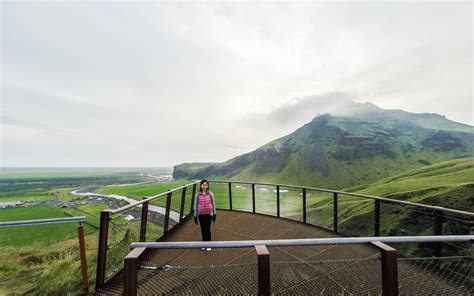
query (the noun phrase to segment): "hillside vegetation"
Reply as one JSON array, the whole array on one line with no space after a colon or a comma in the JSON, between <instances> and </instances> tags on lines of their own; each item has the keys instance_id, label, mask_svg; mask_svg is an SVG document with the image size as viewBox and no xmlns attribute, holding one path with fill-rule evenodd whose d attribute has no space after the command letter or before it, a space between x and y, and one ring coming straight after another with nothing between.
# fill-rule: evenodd
<instances>
[{"instance_id":1,"label":"hillside vegetation","mask_svg":"<svg viewBox=\"0 0 474 296\"><path fill-rule=\"evenodd\" d=\"M364 194L380 196L403 200L453 208L468 211L474 211L474 157L447 161L413 170L369 184L347 189L346 191L351 191Z\"/></svg>"},{"instance_id":2,"label":"hillside vegetation","mask_svg":"<svg viewBox=\"0 0 474 296\"><path fill-rule=\"evenodd\" d=\"M273 141L251 152L241 155L219 164L205 165L201 168L196 164L184 164L176 166L174 176L185 177L189 179L208 178L293 184L337 189L366 184L410 170L447 160L474 155L474 127L454 122L436 114L418 114L397 110L384 110L373 105L352 103L352 112L343 116L335 116L328 114L317 116L310 122L288 135Z\"/></svg>"}]
</instances>

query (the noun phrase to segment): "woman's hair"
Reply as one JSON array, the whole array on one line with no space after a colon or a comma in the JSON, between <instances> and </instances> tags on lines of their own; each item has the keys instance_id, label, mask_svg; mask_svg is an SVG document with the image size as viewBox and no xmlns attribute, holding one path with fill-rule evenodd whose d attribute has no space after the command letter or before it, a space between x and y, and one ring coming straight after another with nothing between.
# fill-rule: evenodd
<instances>
[{"instance_id":1,"label":"woman's hair","mask_svg":"<svg viewBox=\"0 0 474 296\"><path fill-rule=\"evenodd\" d=\"M204 183L207 183L208 185L207 191L209 191L209 184L208 180L204 179L202 180L201 180L200 184L200 188L199 189L201 193L202 191L201 185Z\"/></svg>"}]
</instances>

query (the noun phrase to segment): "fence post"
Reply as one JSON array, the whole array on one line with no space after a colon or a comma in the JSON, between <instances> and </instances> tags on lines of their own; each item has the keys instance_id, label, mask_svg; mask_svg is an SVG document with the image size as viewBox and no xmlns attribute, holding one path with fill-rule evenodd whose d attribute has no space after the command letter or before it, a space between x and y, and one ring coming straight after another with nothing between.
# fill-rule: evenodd
<instances>
[{"instance_id":1,"label":"fence post","mask_svg":"<svg viewBox=\"0 0 474 296\"><path fill-rule=\"evenodd\" d=\"M303 223L306 223L306 188L302 188L303 202Z\"/></svg>"},{"instance_id":2,"label":"fence post","mask_svg":"<svg viewBox=\"0 0 474 296\"><path fill-rule=\"evenodd\" d=\"M191 203L190 208L190 212L193 213L194 211L194 201L196 192L196 188L197 184L193 184L192 192Z\"/></svg>"},{"instance_id":3,"label":"fence post","mask_svg":"<svg viewBox=\"0 0 474 296\"><path fill-rule=\"evenodd\" d=\"M271 295L270 290L270 259L268 250L265 245L254 245L257 253L258 271L258 295Z\"/></svg>"},{"instance_id":4,"label":"fence post","mask_svg":"<svg viewBox=\"0 0 474 296\"><path fill-rule=\"evenodd\" d=\"M84 234L83 225L79 221L78 232L79 244L80 254L81 270L83 286L83 290L88 293L89 287L87 269L87 260L86 256L85 245Z\"/></svg>"},{"instance_id":5,"label":"fence post","mask_svg":"<svg viewBox=\"0 0 474 296\"><path fill-rule=\"evenodd\" d=\"M443 228L443 211L436 210L434 213L435 214L434 229L434 234L437 235L442 235L443 231L442 232ZM440 242L436 242L434 246L434 256L436 257L440 257L441 255L441 251L442 243Z\"/></svg>"},{"instance_id":6,"label":"fence post","mask_svg":"<svg viewBox=\"0 0 474 296\"><path fill-rule=\"evenodd\" d=\"M123 281L124 279L123 286L123 295L128 296L133 296L137 295L137 290L138 286L137 279L138 278L137 273L137 269L139 258L144 252L147 248L135 248L124 258Z\"/></svg>"},{"instance_id":7,"label":"fence post","mask_svg":"<svg viewBox=\"0 0 474 296\"><path fill-rule=\"evenodd\" d=\"M337 192L333 192L333 231L337 233L338 231L338 194Z\"/></svg>"},{"instance_id":8,"label":"fence post","mask_svg":"<svg viewBox=\"0 0 474 296\"><path fill-rule=\"evenodd\" d=\"M180 212L179 221L180 223L183 219L184 213L185 200L187 188L185 186L182 190L182 194L181 203Z\"/></svg>"},{"instance_id":9,"label":"fence post","mask_svg":"<svg viewBox=\"0 0 474 296\"><path fill-rule=\"evenodd\" d=\"M229 199L229 208L232 212L233 207L232 206L232 193L231 186L231 182L228 182Z\"/></svg>"},{"instance_id":10,"label":"fence post","mask_svg":"<svg viewBox=\"0 0 474 296\"><path fill-rule=\"evenodd\" d=\"M100 224L99 236L98 249L97 270L96 277L96 289L100 288L104 284L105 278L106 258L107 252L108 229L110 217L110 211L108 210L101 211Z\"/></svg>"},{"instance_id":11,"label":"fence post","mask_svg":"<svg viewBox=\"0 0 474 296\"><path fill-rule=\"evenodd\" d=\"M379 235L380 237L380 200L374 200L374 215L375 213L374 220L374 236L378 237Z\"/></svg>"},{"instance_id":12,"label":"fence post","mask_svg":"<svg viewBox=\"0 0 474 296\"><path fill-rule=\"evenodd\" d=\"M255 212L255 184L252 184L252 210L254 214Z\"/></svg>"},{"instance_id":13,"label":"fence post","mask_svg":"<svg viewBox=\"0 0 474 296\"><path fill-rule=\"evenodd\" d=\"M169 226L169 222L170 212L171 202L172 192L168 192L167 194L166 205L165 217L164 224L164 233L168 232Z\"/></svg>"},{"instance_id":14,"label":"fence post","mask_svg":"<svg viewBox=\"0 0 474 296\"><path fill-rule=\"evenodd\" d=\"M140 242L145 242L146 240L147 219L148 213L148 206L149 202L148 201L142 204L141 222L140 231ZM145 197L144 199L146 199Z\"/></svg>"},{"instance_id":15,"label":"fence post","mask_svg":"<svg viewBox=\"0 0 474 296\"><path fill-rule=\"evenodd\" d=\"M394 296L398 295L398 273L397 260L398 254L397 250L383 243L379 242L371 242L381 251L382 269L382 288L383 296Z\"/></svg>"},{"instance_id":16,"label":"fence post","mask_svg":"<svg viewBox=\"0 0 474 296\"><path fill-rule=\"evenodd\" d=\"M276 186L277 200L277 217L280 218L280 186L278 185Z\"/></svg>"}]
</instances>

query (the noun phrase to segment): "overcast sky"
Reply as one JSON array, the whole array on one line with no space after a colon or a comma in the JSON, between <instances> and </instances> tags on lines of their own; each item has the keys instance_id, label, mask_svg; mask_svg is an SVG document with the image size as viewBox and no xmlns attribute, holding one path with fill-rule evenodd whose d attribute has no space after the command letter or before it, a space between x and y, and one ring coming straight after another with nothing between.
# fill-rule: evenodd
<instances>
[{"instance_id":1,"label":"overcast sky","mask_svg":"<svg viewBox=\"0 0 474 296\"><path fill-rule=\"evenodd\" d=\"M404 2L360 3L217 3L59 2L53 3L1 2L1 75L0 166L171 166L184 162L223 161L249 151L289 133L342 101L371 102L383 108L442 114L455 121L473 125L472 62L472 3L410 3Z\"/></svg>"}]
</instances>

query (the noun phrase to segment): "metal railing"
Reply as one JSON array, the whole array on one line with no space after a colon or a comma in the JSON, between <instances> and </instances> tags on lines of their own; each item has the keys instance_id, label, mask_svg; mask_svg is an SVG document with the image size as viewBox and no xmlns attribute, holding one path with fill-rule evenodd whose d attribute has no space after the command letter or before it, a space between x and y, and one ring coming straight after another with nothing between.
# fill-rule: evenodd
<instances>
[{"instance_id":1,"label":"metal railing","mask_svg":"<svg viewBox=\"0 0 474 296\"><path fill-rule=\"evenodd\" d=\"M363 236L372 235L376 237L381 236L383 230L386 234L395 236L433 234L433 235L454 234L465 235L474 233L474 213L453 209L376 196L326 189L302 186L266 183L213 180L208 180L212 184L220 184L227 185L228 205L229 210L236 210L235 204L236 190L233 186L247 185L252 194L246 198L251 199L251 208L242 209L254 213L258 212L256 186L267 188L274 188L274 197L265 201L274 204L274 211L259 213L279 217L285 216L281 209L286 205L282 200L283 188L294 190L293 195L300 193L293 199L297 202L290 205L302 214L297 218L293 215L287 218L327 229L346 236ZM332 225L318 223L310 220L308 216L308 192L326 194L326 199L331 201L327 204L332 207ZM349 212L347 204L353 202L364 204L366 214L358 216ZM444 243L437 243L432 245L433 256L441 256L443 249ZM407 227L391 228L387 225L402 221ZM423 224L423 229L410 229L413 225L415 226ZM406 212L406 217L396 217L399 212ZM358 207L351 205L351 210L354 211ZM372 229L373 233L367 233L366 229ZM460 250L449 250L454 253ZM265 193L266 197L272 193ZM384 221L384 219L391 219L391 221ZM356 222L350 219L357 219ZM333 195L330 199L328 195Z\"/></svg>"},{"instance_id":2,"label":"metal railing","mask_svg":"<svg viewBox=\"0 0 474 296\"><path fill-rule=\"evenodd\" d=\"M346 236L365 236L372 235L376 237L386 234L395 236L431 234L437 235L450 234L466 235L472 233L474 213L382 197L325 189L302 186L264 183L214 180L210 180L211 188L218 203L228 199L228 206L221 204L217 204L217 209L241 210L294 220L304 223L318 226ZM157 235L151 238L147 233L147 228L150 224L149 219L151 207L157 207L151 203L166 197L163 220L159 226L163 228L162 236L166 236L170 228L170 219L173 198L181 190L180 200L176 203L175 210L179 211L177 221L181 222L186 212L191 212L198 182L193 182L177 188L152 196L115 210L105 210L101 212L96 281L96 288L100 288L106 281L107 255L118 243L109 245L109 226L119 228L122 224L113 222L114 216L119 223L121 215L133 211L141 217L139 225L132 225L121 234L127 239L119 241L121 249L115 257L123 257L128 251L129 243L135 241L156 241L161 236ZM314 204L308 203L308 196L313 200L316 193L325 195L326 204L324 216L327 220L332 218L331 222L319 223L313 213L316 209ZM435 242L430 247L433 256L439 257L443 250L455 254L465 251L465 248L454 248L447 242ZM242 200L241 192L236 192L233 186L248 186L250 193L248 207L244 209L239 208L239 204ZM363 203L365 214L359 217L350 212L357 208L359 204ZM264 197L256 187L275 188L274 194L267 189ZM391 227L386 226L403 221L408 227ZM293 190L290 203L284 189ZM220 192L212 190L215 183L223 187ZM187 192L192 192L190 198L190 206L186 207ZM411 225L420 226L420 229L410 229ZM123 260L113 263L122 266ZM267 211L259 211L263 204ZM296 218L295 211L302 214ZM372 229L373 233L366 233L368 229ZM405 215L401 215L399 211L405 211ZM115 273L109 272L107 278ZM353 225L360 229L352 229ZM393 221L386 221L389 217ZM360 220L353 221L354 217ZM269 205L275 208L269 209Z\"/></svg>"},{"instance_id":3,"label":"metal railing","mask_svg":"<svg viewBox=\"0 0 474 296\"><path fill-rule=\"evenodd\" d=\"M46 219L24 220L18 221L14 221L0 222L0 228L3 227L7 227L28 226L36 225L55 224L61 223L78 222L86 222L86 217L84 216L80 216L76 217L54 218Z\"/></svg>"},{"instance_id":4,"label":"metal railing","mask_svg":"<svg viewBox=\"0 0 474 296\"><path fill-rule=\"evenodd\" d=\"M138 267L140 258L146 249L187 249L210 248L255 248L257 255L257 260L258 278L257 276L258 295L271 295L270 276L270 253L266 247L306 246L327 245L358 244L370 244L379 249L381 253L381 268L382 289L383 295L398 295L398 269L397 264L398 251L384 243L443 242L472 242L474 239L474 235L464 235L462 236L428 236L380 237L334 238L304 239L262 240L230 241L202 242L156 242L152 243L136 242L131 244L132 251L124 258L124 295L137 295L137 289Z\"/></svg>"},{"instance_id":5,"label":"metal railing","mask_svg":"<svg viewBox=\"0 0 474 296\"><path fill-rule=\"evenodd\" d=\"M192 211L192 200L195 194L197 182L193 182L177 188L171 189L165 192L145 198L132 204L127 205L115 210L101 210L98 250L96 281L96 288L100 288L106 280L119 271L121 266L109 266L120 264L124 255L129 251L128 242L136 238L140 241L145 241L147 238L147 229L149 230L151 222L149 222L150 214L156 214L159 218L163 228L161 233L154 228L156 235L150 240L155 241L160 238L160 235L166 235L171 228L170 217L173 213L171 208L172 204L173 194L181 191L179 206L179 213L176 213L178 217L176 222L182 221L185 215L185 207L187 190L191 188L191 205L188 212ZM139 226L132 223L127 224L121 214L134 213L140 216ZM107 266L107 256L110 251L117 252L113 255L121 260ZM166 198L164 209L160 214L161 207L152 203L161 201L161 198ZM112 228L112 235L116 235L114 244L109 245L110 228ZM106 277L107 268L111 269ZM117 219L117 224L113 223L114 218ZM152 212L153 208L157 212Z\"/></svg>"},{"instance_id":6,"label":"metal railing","mask_svg":"<svg viewBox=\"0 0 474 296\"><path fill-rule=\"evenodd\" d=\"M82 222L86 222L86 216L78 216L76 217L52 218L46 219L24 220L14 221L0 222L0 228L29 226L42 225L56 224L65 223L78 222L78 236L81 268L82 284L84 292L88 292L89 288L89 281L88 279L87 268L86 249L84 235L84 230Z\"/></svg>"}]
</instances>

